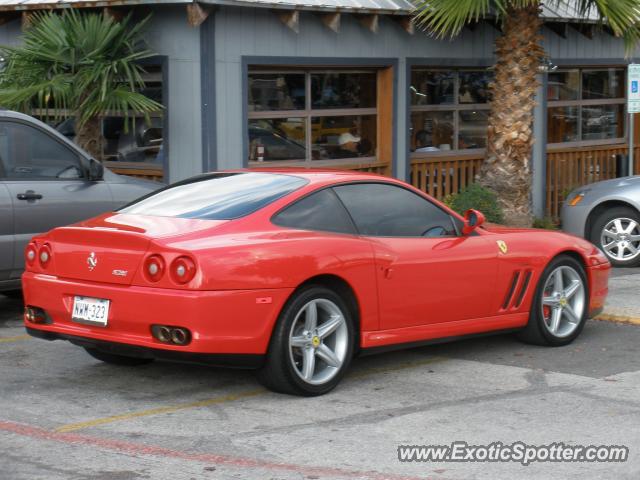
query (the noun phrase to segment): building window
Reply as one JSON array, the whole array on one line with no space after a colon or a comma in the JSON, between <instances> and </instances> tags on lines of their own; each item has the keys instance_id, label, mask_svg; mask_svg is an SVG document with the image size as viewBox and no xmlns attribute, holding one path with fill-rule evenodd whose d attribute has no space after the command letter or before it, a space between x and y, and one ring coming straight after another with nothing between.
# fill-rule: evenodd
<instances>
[{"instance_id":1,"label":"building window","mask_svg":"<svg viewBox=\"0 0 640 480\"><path fill-rule=\"evenodd\" d=\"M108 112L102 117L99 160L105 162L104 165L117 173L128 174L132 171L137 175L156 180L162 180L165 174L164 167L168 162L168 153L164 147L165 129L165 110L150 113L148 122L145 116L130 110L126 119L124 112ZM73 141L76 137L75 118L69 112L57 111L53 109L32 109L32 115L50 125L63 135ZM163 93L166 87L163 83L165 73L161 64L155 62L143 65L145 72L141 75L146 85L140 92L161 104L167 106Z\"/></svg>"},{"instance_id":2,"label":"building window","mask_svg":"<svg viewBox=\"0 0 640 480\"><path fill-rule=\"evenodd\" d=\"M411 151L417 156L424 153L457 150L481 149L486 147L486 135L490 96L489 85L493 77L492 72L485 70L462 69L448 70L420 67L414 67L411 72L411 120L410 139Z\"/></svg>"},{"instance_id":3,"label":"building window","mask_svg":"<svg viewBox=\"0 0 640 480\"><path fill-rule=\"evenodd\" d=\"M328 70L324 69L290 70L269 70L252 67L248 76L248 153L250 162L267 162L290 161L311 163L325 161L333 163L343 160L363 162L376 160L378 143L377 86L378 70Z\"/></svg>"},{"instance_id":4,"label":"building window","mask_svg":"<svg viewBox=\"0 0 640 480\"><path fill-rule=\"evenodd\" d=\"M574 145L622 142L625 136L625 70L621 68L589 68L552 71L548 75L547 99L548 103L548 144L574 144Z\"/></svg>"}]
</instances>

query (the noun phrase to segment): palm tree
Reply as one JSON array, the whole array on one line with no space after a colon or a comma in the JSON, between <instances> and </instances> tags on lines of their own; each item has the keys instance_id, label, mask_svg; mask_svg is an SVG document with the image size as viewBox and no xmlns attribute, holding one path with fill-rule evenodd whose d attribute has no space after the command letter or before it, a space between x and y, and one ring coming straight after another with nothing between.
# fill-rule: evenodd
<instances>
[{"instance_id":1,"label":"palm tree","mask_svg":"<svg viewBox=\"0 0 640 480\"><path fill-rule=\"evenodd\" d=\"M496 63L494 67L495 78L491 85L492 98L487 133L487 155L477 179L480 184L495 191L505 214L505 223L527 227L532 222L531 193L531 157L533 142L533 115L536 91L538 87L537 75L545 55L541 42L541 0L415 0L416 9L415 16L417 24L441 38L459 34L466 24L488 18L495 19L502 24L502 33L495 43ZM583 16L590 12L596 12L601 25L606 24L612 29L615 35L624 38L627 52L631 52L640 38L640 0L546 0L546 4L552 6L572 6Z\"/></svg>"},{"instance_id":2,"label":"palm tree","mask_svg":"<svg viewBox=\"0 0 640 480\"><path fill-rule=\"evenodd\" d=\"M74 117L77 143L97 159L101 159L101 116L107 113L125 115L125 127L134 115L144 115L149 122L149 113L162 109L162 105L138 92L145 86L142 77L144 70L139 61L154 55L144 48L140 32L146 20L130 27L130 15L119 23L107 15L95 13L83 14L70 10L60 15L52 12L36 14L23 36L23 44L17 47L3 47L0 51L5 63L0 72L0 106L30 113L33 108L43 109L47 115L57 118Z\"/></svg>"}]
</instances>

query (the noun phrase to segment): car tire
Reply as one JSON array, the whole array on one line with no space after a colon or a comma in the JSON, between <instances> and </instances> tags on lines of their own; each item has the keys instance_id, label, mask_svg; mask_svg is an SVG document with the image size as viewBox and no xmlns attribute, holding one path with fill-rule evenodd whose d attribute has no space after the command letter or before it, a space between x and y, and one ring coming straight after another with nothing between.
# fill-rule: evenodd
<instances>
[{"instance_id":1,"label":"car tire","mask_svg":"<svg viewBox=\"0 0 640 480\"><path fill-rule=\"evenodd\" d=\"M632 208L620 206L608 209L600 214L594 219L590 235L590 241L599 247L604 253L614 267L632 267L640 265L640 213ZM616 231L622 226L623 233ZM631 249L636 250L635 254ZM637 237L634 241L632 237Z\"/></svg>"},{"instance_id":2,"label":"car tire","mask_svg":"<svg viewBox=\"0 0 640 480\"><path fill-rule=\"evenodd\" d=\"M319 285L310 285L296 292L283 308L273 332L265 364L258 372L258 380L269 389L281 393L305 396L315 396L324 394L332 390L340 381L347 370L353 356L355 335L353 318L344 300L334 291Z\"/></svg>"},{"instance_id":3,"label":"car tire","mask_svg":"<svg viewBox=\"0 0 640 480\"><path fill-rule=\"evenodd\" d=\"M582 264L573 257L562 255L552 260L545 269L538 283L530 312L529 320L525 328L517 334L518 338L527 343L550 346L564 346L576 339L584 327L589 313L589 290L585 270Z\"/></svg>"},{"instance_id":4,"label":"car tire","mask_svg":"<svg viewBox=\"0 0 640 480\"><path fill-rule=\"evenodd\" d=\"M85 347L86 352L92 357L105 363L123 366L138 366L147 364L153 362L153 359L135 357L131 357L104 352L98 349Z\"/></svg>"}]
</instances>

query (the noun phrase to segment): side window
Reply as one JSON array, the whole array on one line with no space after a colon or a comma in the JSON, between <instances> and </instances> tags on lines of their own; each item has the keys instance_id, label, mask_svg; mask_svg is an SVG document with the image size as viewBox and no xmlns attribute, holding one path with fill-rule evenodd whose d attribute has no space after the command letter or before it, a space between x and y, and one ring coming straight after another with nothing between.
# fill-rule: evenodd
<instances>
[{"instance_id":1,"label":"side window","mask_svg":"<svg viewBox=\"0 0 640 480\"><path fill-rule=\"evenodd\" d=\"M369 184L363 183L333 187L335 191L346 207L361 234L371 236L408 237L432 237L455 236L457 233L451 216L427 200L403 188L389 184L373 183Z\"/></svg>"},{"instance_id":2,"label":"side window","mask_svg":"<svg viewBox=\"0 0 640 480\"><path fill-rule=\"evenodd\" d=\"M354 227L347 213L334 192L330 189L324 189L308 196L294 203L279 213L273 218L273 222L278 225L283 226L302 229L352 234L356 234Z\"/></svg>"},{"instance_id":3,"label":"side window","mask_svg":"<svg viewBox=\"0 0 640 480\"><path fill-rule=\"evenodd\" d=\"M5 122L0 122L0 172L8 179L76 179L83 178L84 174L78 155L62 143L33 127L19 123Z\"/></svg>"}]
</instances>

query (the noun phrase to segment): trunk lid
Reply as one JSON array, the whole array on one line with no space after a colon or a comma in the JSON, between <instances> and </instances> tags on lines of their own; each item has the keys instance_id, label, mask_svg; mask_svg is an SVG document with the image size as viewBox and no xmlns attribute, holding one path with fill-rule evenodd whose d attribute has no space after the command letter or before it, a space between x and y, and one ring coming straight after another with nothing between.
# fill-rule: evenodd
<instances>
[{"instance_id":1,"label":"trunk lid","mask_svg":"<svg viewBox=\"0 0 640 480\"><path fill-rule=\"evenodd\" d=\"M147 253L152 248L155 253L154 241L174 237L190 236L195 232L215 228L226 221L208 221L138 215L124 215L111 213L72 226L56 228L47 235L51 249L55 274L60 277L94 282L127 285L131 284Z\"/></svg>"}]
</instances>

